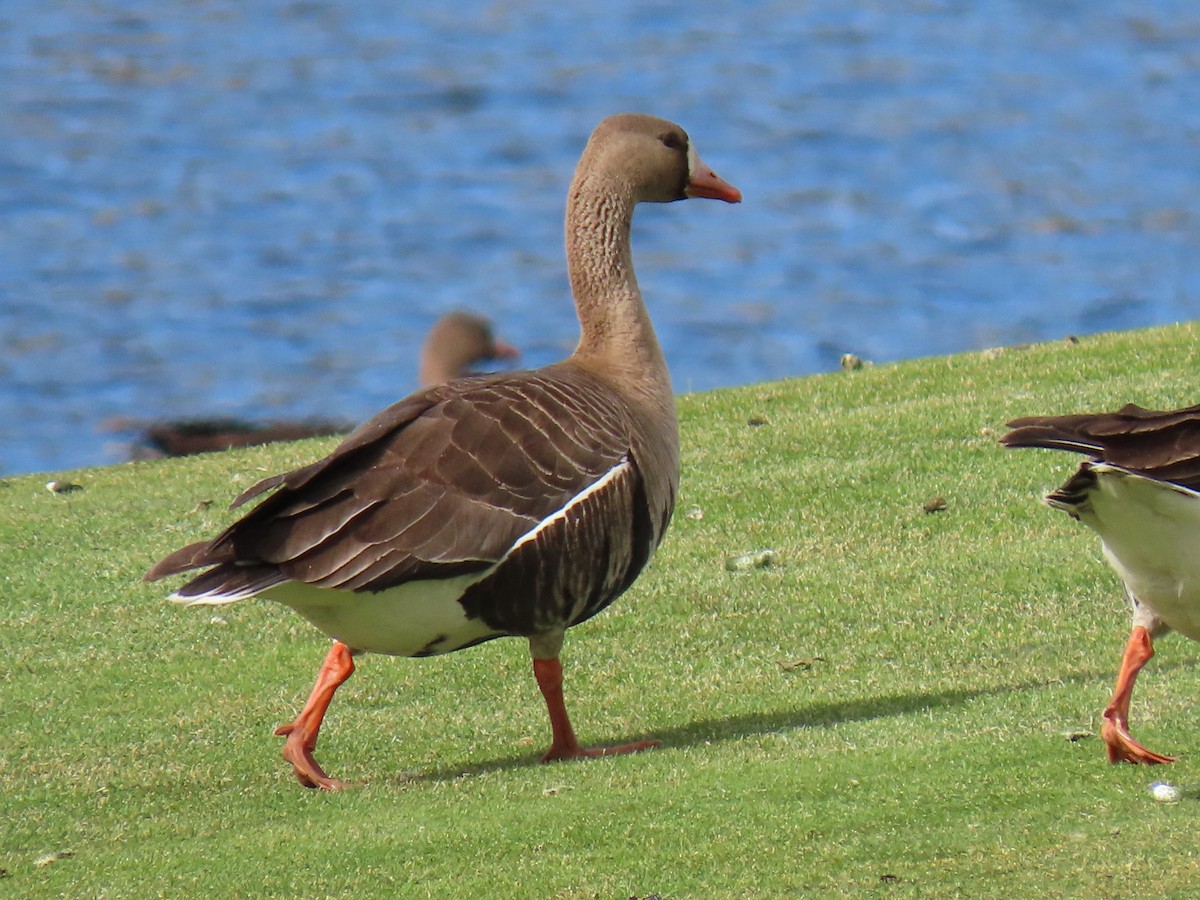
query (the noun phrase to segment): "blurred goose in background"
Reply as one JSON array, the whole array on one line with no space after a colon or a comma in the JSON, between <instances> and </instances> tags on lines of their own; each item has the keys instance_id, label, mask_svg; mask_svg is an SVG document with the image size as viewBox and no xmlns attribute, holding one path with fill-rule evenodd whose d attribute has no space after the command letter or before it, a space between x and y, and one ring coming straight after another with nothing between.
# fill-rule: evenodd
<instances>
[{"instance_id":1,"label":"blurred goose in background","mask_svg":"<svg viewBox=\"0 0 1200 900\"><path fill-rule=\"evenodd\" d=\"M496 337L491 323L486 317L465 311L453 311L442 316L434 323L422 346L420 369L420 386L427 387L441 384L447 381L473 373L482 365L495 360L512 360L520 355L516 347Z\"/></svg>"},{"instance_id":2,"label":"blurred goose in background","mask_svg":"<svg viewBox=\"0 0 1200 900\"><path fill-rule=\"evenodd\" d=\"M1106 559L1123 580L1132 611L1133 627L1125 649L1113 695L1103 714L1102 735L1110 761L1152 764L1173 762L1173 758L1149 750L1131 736L1128 724L1131 696L1138 673L1153 656L1153 639L1172 629L1200 641L1200 487L1200 405L1174 411L1150 410L1131 404L1114 413L1027 417L1012 421L1001 443L1007 447L1036 447L1080 452L1088 456L1073 476L1043 499L1048 505L1064 511L1099 534Z\"/></svg>"},{"instance_id":3,"label":"blurred goose in background","mask_svg":"<svg viewBox=\"0 0 1200 900\"><path fill-rule=\"evenodd\" d=\"M346 433L353 427L346 423L316 420L255 423L233 418L162 421L139 427L122 419L108 427L114 430L140 427L141 433L130 449L130 459L140 459L189 455L284 441ZM464 311L453 311L440 317L434 324L422 345L420 365L420 385L430 386L470 374L488 362L515 359L520 353L514 346L495 337L491 322L485 317Z\"/></svg>"},{"instance_id":4,"label":"blurred goose in background","mask_svg":"<svg viewBox=\"0 0 1200 900\"><path fill-rule=\"evenodd\" d=\"M216 419L174 420L152 423L142 426L136 440L129 445L129 459L134 460L187 456L283 441L288 441L346 433L350 428L347 423L313 420L255 423L235 418L214 418ZM124 420L118 420L106 426L111 429L127 430L136 426Z\"/></svg>"},{"instance_id":5,"label":"blurred goose in background","mask_svg":"<svg viewBox=\"0 0 1200 900\"><path fill-rule=\"evenodd\" d=\"M409 657L448 653L505 635L527 638L535 676L549 715L552 741L543 761L633 752L657 745L651 740L595 749L581 748L566 712L560 654L565 630L600 612L631 585L662 540L674 508L679 476L679 441L673 394L665 361L633 272L630 233L635 204L701 197L737 203L742 195L703 164L683 129L659 118L619 114L600 123L586 146L569 191L565 227L569 276L582 333L571 357L541 369L456 380L414 393L361 426L324 460L259 483L236 499L233 506L274 491L220 535L173 552L147 572L146 580L203 569L171 596L184 604L224 604L260 595L288 605L334 639L311 694L296 720L276 730L286 737L283 753L302 785L334 790L345 785L325 773L313 755L324 714L337 688L354 672L354 657L364 651Z\"/></svg>"}]
</instances>

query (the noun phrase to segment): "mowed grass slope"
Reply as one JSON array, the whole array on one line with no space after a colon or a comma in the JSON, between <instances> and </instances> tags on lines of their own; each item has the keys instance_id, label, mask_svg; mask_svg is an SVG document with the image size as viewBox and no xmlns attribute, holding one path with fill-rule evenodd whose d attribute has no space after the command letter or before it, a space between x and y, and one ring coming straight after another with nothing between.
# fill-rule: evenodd
<instances>
[{"instance_id":1,"label":"mowed grass slope","mask_svg":"<svg viewBox=\"0 0 1200 900\"><path fill-rule=\"evenodd\" d=\"M1179 637L1163 639L1134 696L1133 732L1154 749L1187 755L1167 770L1108 766L1096 735L1129 624L1120 587L1089 532L1036 500L1075 468L1071 455L998 448L1003 421L1017 415L1116 408L1128 401L1168 407L1200 401L1197 327L1185 326L980 354L930 359L681 398L684 480L673 529L648 572L606 613L569 633L564 655L569 706L584 742L659 736L662 749L626 758L538 766L549 732L522 640L506 640L429 661L366 656L331 708L317 756L331 773L359 786L335 795L301 789L270 732L302 705L329 641L288 610L266 602L185 610L163 600L171 585L142 585L141 573L164 553L229 523L228 501L257 478L316 459L333 441L314 441L184 460L124 465L66 474L84 490L55 496L43 486L49 475L4 480L0 493L0 895L39 897L237 895L472 897L1055 896L1183 895L1200 883L1193 823L1200 811L1199 647ZM729 572L726 559L765 548L775 551L773 566ZM1184 788L1182 803L1155 803L1146 786L1164 776Z\"/></svg>"}]
</instances>

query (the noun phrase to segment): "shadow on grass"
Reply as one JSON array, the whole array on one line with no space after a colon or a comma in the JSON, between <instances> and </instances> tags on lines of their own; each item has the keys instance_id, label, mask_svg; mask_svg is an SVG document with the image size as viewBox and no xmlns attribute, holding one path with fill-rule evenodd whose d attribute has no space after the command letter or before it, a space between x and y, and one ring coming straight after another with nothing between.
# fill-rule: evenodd
<instances>
[{"instance_id":1,"label":"shadow on grass","mask_svg":"<svg viewBox=\"0 0 1200 900\"><path fill-rule=\"evenodd\" d=\"M967 689L959 689L857 698L840 702L810 703L792 709L763 714L748 714L702 719L657 731L650 735L622 735L599 739L614 742L653 738L661 741L663 748L696 746L771 734L801 728L819 728L852 722L909 715L929 710L963 705L977 699L1064 685L1086 683L1114 678L1115 669L1078 671L1061 677ZM535 764L544 748L539 748L536 755L509 756L463 766L443 767L419 774L406 776L406 780L429 782L456 780L468 776L520 768ZM1196 664L1191 660L1170 660L1155 668L1165 671ZM1109 695L1098 696L1095 713L1099 713Z\"/></svg>"}]
</instances>

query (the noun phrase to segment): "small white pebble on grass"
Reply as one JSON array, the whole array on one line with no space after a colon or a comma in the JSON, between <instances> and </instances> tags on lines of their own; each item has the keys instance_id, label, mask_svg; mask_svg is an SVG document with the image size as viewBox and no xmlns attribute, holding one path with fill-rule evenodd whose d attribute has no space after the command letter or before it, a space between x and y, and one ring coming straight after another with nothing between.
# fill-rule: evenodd
<instances>
[{"instance_id":1,"label":"small white pebble on grass","mask_svg":"<svg viewBox=\"0 0 1200 900\"><path fill-rule=\"evenodd\" d=\"M1181 797L1181 793L1178 787L1166 782L1155 782L1149 786L1150 793L1157 802L1170 803L1178 802Z\"/></svg>"},{"instance_id":2,"label":"small white pebble on grass","mask_svg":"<svg viewBox=\"0 0 1200 900\"><path fill-rule=\"evenodd\" d=\"M228 621L224 618L217 615L215 615L210 618L210 624L220 626L227 625Z\"/></svg>"}]
</instances>

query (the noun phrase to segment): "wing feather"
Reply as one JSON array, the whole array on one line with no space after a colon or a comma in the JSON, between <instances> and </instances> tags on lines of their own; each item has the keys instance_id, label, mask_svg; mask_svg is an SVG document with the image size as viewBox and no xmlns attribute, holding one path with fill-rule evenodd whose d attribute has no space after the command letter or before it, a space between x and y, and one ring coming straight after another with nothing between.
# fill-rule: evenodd
<instances>
[{"instance_id":1,"label":"wing feather","mask_svg":"<svg viewBox=\"0 0 1200 900\"><path fill-rule=\"evenodd\" d=\"M1146 409L1131 403L1116 412L1078 415L1024 417L1008 423L1012 430L1000 440L1007 447L1040 447L1085 453L1091 457L1149 477L1194 489L1200 488L1200 405L1169 411Z\"/></svg>"}]
</instances>

